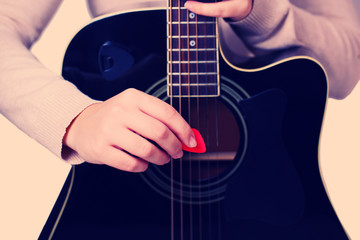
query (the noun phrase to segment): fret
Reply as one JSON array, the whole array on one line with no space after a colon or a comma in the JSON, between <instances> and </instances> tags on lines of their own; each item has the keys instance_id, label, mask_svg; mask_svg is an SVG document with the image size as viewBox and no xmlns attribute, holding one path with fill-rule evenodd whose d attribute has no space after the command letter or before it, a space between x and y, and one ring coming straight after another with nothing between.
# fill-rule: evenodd
<instances>
[{"instance_id":1,"label":"fret","mask_svg":"<svg viewBox=\"0 0 360 240\"><path fill-rule=\"evenodd\" d=\"M171 21L173 22L168 22L168 24L173 24L171 25L180 24L187 24L192 25L192 24L196 25L203 24L209 24L213 25L217 22L213 21L205 21L193 22L179 21L181 22L175 21Z\"/></svg>"},{"instance_id":2,"label":"fret","mask_svg":"<svg viewBox=\"0 0 360 240\"><path fill-rule=\"evenodd\" d=\"M185 83L216 83L217 85L218 81L217 75L177 75L169 75L170 82L175 83L180 83L178 82ZM182 79L181 80L181 81L178 80Z\"/></svg>"},{"instance_id":3,"label":"fret","mask_svg":"<svg viewBox=\"0 0 360 240\"><path fill-rule=\"evenodd\" d=\"M170 51L168 61L172 61L173 64L176 61L181 61L188 62L197 61L201 62L206 61L217 61L217 52L213 50L189 51L191 50L187 51Z\"/></svg>"},{"instance_id":4,"label":"fret","mask_svg":"<svg viewBox=\"0 0 360 240\"><path fill-rule=\"evenodd\" d=\"M217 83L180 83L182 84L176 83L169 83L169 86L186 86L184 87L189 86L217 86Z\"/></svg>"},{"instance_id":5,"label":"fret","mask_svg":"<svg viewBox=\"0 0 360 240\"><path fill-rule=\"evenodd\" d=\"M214 63L173 63L168 66L171 66L172 68L172 73L177 73L181 72L186 73L194 73L196 74L198 72L216 72L217 70L217 66L216 62Z\"/></svg>"},{"instance_id":6,"label":"fret","mask_svg":"<svg viewBox=\"0 0 360 240\"><path fill-rule=\"evenodd\" d=\"M197 48L198 46L201 48L216 48L216 37L212 37L214 38L198 38L182 39L174 38L168 40L171 42L172 49L193 48Z\"/></svg>"},{"instance_id":7,"label":"fret","mask_svg":"<svg viewBox=\"0 0 360 240\"><path fill-rule=\"evenodd\" d=\"M184 97L188 97L188 96L192 97L211 96L218 96L218 89L219 87L215 85L211 86L184 86L182 85L181 87L177 86L172 86L168 85L168 93L171 86L172 92L172 96L175 97L179 96L180 90L181 88L181 96Z\"/></svg>"},{"instance_id":8,"label":"fret","mask_svg":"<svg viewBox=\"0 0 360 240\"><path fill-rule=\"evenodd\" d=\"M184 35L180 36L168 36L168 38L216 38L216 35L193 35L185 36L187 35Z\"/></svg>"},{"instance_id":9,"label":"fret","mask_svg":"<svg viewBox=\"0 0 360 240\"><path fill-rule=\"evenodd\" d=\"M217 72L192 72L188 73L180 72L182 73L177 72L174 72L170 73L167 74L171 75L217 75Z\"/></svg>"},{"instance_id":10,"label":"fret","mask_svg":"<svg viewBox=\"0 0 360 240\"><path fill-rule=\"evenodd\" d=\"M215 48L190 48L192 49L188 48L184 48L178 49L179 48L175 49L169 49L168 52L174 51L174 52L178 51L176 52L180 51L182 52L193 51L217 51L217 49Z\"/></svg>"},{"instance_id":11,"label":"fret","mask_svg":"<svg viewBox=\"0 0 360 240\"><path fill-rule=\"evenodd\" d=\"M217 61L188 61L182 60L184 61L173 61L170 63L175 64L200 64L213 63L217 63Z\"/></svg>"},{"instance_id":12,"label":"fret","mask_svg":"<svg viewBox=\"0 0 360 240\"><path fill-rule=\"evenodd\" d=\"M193 24L169 24L169 34L174 36L175 35L216 35L216 27L210 24L197 24L199 25Z\"/></svg>"},{"instance_id":13,"label":"fret","mask_svg":"<svg viewBox=\"0 0 360 240\"><path fill-rule=\"evenodd\" d=\"M185 7L169 7L169 9L176 9L187 10Z\"/></svg>"}]
</instances>

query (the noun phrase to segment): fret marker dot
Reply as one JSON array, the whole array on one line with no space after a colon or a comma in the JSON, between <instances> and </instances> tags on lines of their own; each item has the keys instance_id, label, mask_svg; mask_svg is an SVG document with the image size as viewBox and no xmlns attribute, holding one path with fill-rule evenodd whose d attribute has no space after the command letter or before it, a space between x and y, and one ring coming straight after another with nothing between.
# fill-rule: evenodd
<instances>
[{"instance_id":1,"label":"fret marker dot","mask_svg":"<svg viewBox=\"0 0 360 240\"><path fill-rule=\"evenodd\" d=\"M189 15L190 19L194 19L195 18L195 14L192 12L191 11Z\"/></svg>"},{"instance_id":2,"label":"fret marker dot","mask_svg":"<svg viewBox=\"0 0 360 240\"><path fill-rule=\"evenodd\" d=\"M196 42L193 40L190 41L190 46L193 47L196 45Z\"/></svg>"}]
</instances>

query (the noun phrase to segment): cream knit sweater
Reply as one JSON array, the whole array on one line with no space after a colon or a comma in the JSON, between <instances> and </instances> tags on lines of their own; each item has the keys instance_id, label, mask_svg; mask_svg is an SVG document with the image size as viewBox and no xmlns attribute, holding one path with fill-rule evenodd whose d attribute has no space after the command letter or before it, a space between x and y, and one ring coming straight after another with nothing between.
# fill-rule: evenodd
<instances>
[{"instance_id":1,"label":"cream knit sweater","mask_svg":"<svg viewBox=\"0 0 360 240\"><path fill-rule=\"evenodd\" d=\"M85 108L96 101L84 95L74 86L60 76L45 68L32 54L29 50L53 16L62 0L0 0L0 112L13 122L16 126L61 158L64 151L68 151L66 160L73 164L82 162L75 152L63 147L62 142L66 129L74 118ZM255 0L251 14L242 21L229 23L224 21L220 22L221 43L227 57L236 64L241 64L251 58L260 57L272 51L279 50L285 53L287 49L295 46L309 49L314 52L318 59L324 66L329 76L330 92L330 97L342 98L351 92L360 77L360 29L352 0ZM151 0L88 0L90 13L95 16L114 11L153 6L165 6L167 1Z\"/></svg>"}]
</instances>

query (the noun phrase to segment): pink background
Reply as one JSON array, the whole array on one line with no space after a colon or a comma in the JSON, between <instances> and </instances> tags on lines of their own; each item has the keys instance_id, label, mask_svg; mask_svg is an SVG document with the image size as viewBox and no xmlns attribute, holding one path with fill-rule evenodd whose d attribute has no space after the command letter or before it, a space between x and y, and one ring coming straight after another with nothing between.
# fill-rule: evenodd
<instances>
[{"instance_id":1,"label":"pink background","mask_svg":"<svg viewBox=\"0 0 360 240\"><path fill-rule=\"evenodd\" d=\"M0 156L1 160L0 175L0 239L36 239L54 203L70 167L20 131L0 115ZM324 181L332 202L345 228L353 240L360 239L360 230L359 226L360 218L360 136L360 83L347 99L340 101L330 99L328 103L320 145L320 164ZM85 1L64 1L63 5L39 42L32 48L36 56L49 68L56 72L60 73L62 58L67 45L72 37L77 31L90 20L86 10ZM360 6L360 1L356 3Z\"/></svg>"}]
</instances>

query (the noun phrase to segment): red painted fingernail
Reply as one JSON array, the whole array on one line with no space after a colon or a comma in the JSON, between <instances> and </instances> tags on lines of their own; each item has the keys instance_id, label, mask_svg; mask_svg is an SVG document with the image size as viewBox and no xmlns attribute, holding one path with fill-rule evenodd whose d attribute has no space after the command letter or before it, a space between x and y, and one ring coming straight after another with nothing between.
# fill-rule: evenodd
<instances>
[{"instance_id":1,"label":"red painted fingernail","mask_svg":"<svg viewBox=\"0 0 360 240\"><path fill-rule=\"evenodd\" d=\"M206 146L204 140L201 135L199 131L195 129L192 129L193 133L194 133L195 139L197 143L198 144L194 147L189 147L183 144L182 145L182 149L185 151L196 153L205 153L206 151Z\"/></svg>"}]
</instances>

